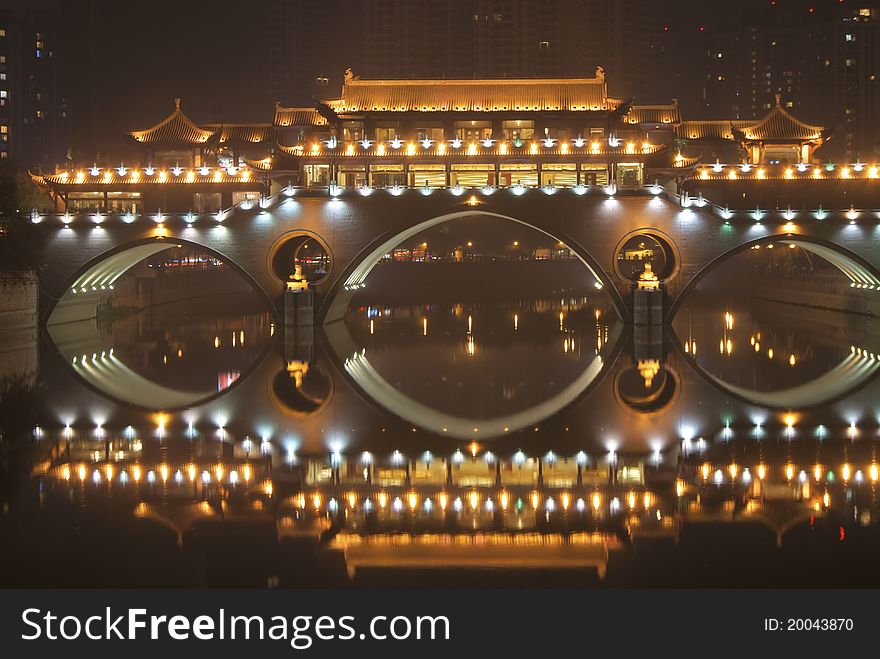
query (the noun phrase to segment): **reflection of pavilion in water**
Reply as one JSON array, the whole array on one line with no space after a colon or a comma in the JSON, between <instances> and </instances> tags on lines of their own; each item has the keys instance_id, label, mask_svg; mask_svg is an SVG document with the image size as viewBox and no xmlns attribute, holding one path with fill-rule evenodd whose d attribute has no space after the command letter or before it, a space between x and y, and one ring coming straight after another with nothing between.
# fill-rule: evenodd
<instances>
[{"instance_id":1,"label":"reflection of pavilion in water","mask_svg":"<svg viewBox=\"0 0 880 659\"><path fill-rule=\"evenodd\" d=\"M677 543L684 528L702 524L751 525L765 529L780 547L790 531L829 517L845 528L875 524L880 513L877 441L790 444L763 440L726 443L701 452L699 443L685 444L680 455L660 454L644 459L602 455L497 455L475 444L451 455L334 456L290 462L274 459L272 450L245 444L231 447L218 438L197 450L186 440L173 440L157 451L134 438L126 443L97 438L75 440L68 434L42 444L54 457L39 465L34 474L46 492L59 490L82 507L97 499L111 497L133 516L171 532L181 547L190 533L206 525L235 534L246 528L271 530L278 539L319 542L322 549L343 552L350 576L361 568L442 568L589 569L604 577L611 552L622 551L631 543L664 538Z\"/></svg>"}]
</instances>

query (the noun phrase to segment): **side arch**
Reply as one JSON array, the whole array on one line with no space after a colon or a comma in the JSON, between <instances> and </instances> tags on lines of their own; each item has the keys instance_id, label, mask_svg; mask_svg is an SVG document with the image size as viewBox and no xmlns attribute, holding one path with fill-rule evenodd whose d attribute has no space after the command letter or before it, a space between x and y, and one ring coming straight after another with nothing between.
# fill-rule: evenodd
<instances>
[{"instance_id":1,"label":"side arch","mask_svg":"<svg viewBox=\"0 0 880 659\"><path fill-rule=\"evenodd\" d=\"M783 243L797 246L826 260L837 268L857 287L876 289L880 288L880 274L876 267L848 249L829 241L817 237L791 234L775 234L744 242L717 256L702 267L679 292L669 307L665 322L670 323L687 295L695 288L705 276L723 262L755 246L770 243Z\"/></svg>"},{"instance_id":2,"label":"side arch","mask_svg":"<svg viewBox=\"0 0 880 659\"><path fill-rule=\"evenodd\" d=\"M278 316L277 306L263 286L245 269L221 252L202 243L176 237L157 236L129 242L106 251L87 262L75 272L65 286L64 292L48 310L46 325L54 325L91 319L95 317L99 301L127 271L148 258L164 251L188 246L200 249L216 257L232 268L261 294L274 314Z\"/></svg>"},{"instance_id":3,"label":"side arch","mask_svg":"<svg viewBox=\"0 0 880 659\"><path fill-rule=\"evenodd\" d=\"M557 241L563 242L577 257L593 276L609 294L618 317L623 320L626 316L626 307L623 299L610 277L603 270L596 259L571 237L563 234L551 233L531 223L512 216L490 211L474 209L443 214L422 221L399 231L386 233L371 243L355 256L327 293L319 309L318 323L330 323L341 319L355 290L361 287L374 267L379 263L383 256L391 251L396 246L423 231L438 225L460 218L477 216L492 217L510 221L533 229Z\"/></svg>"}]
</instances>

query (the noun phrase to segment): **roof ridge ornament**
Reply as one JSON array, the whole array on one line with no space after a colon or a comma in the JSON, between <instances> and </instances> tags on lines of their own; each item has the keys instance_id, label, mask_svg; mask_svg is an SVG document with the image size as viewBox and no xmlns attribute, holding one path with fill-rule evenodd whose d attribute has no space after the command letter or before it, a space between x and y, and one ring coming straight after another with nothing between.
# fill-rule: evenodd
<instances>
[{"instance_id":1,"label":"roof ridge ornament","mask_svg":"<svg viewBox=\"0 0 880 659\"><path fill-rule=\"evenodd\" d=\"M181 98L179 97L174 98L175 104L175 109L176 111L180 111L181 107Z\"/></svg>"}]
</instances>

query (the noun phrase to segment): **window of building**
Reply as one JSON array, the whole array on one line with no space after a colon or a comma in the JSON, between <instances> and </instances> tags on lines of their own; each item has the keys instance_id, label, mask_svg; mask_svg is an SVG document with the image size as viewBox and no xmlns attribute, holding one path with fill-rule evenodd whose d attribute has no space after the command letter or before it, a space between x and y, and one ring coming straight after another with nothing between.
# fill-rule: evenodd
<instances>
[{"instance_id":1,"label":"window of building","mask_svg":"<svg viewBox=\"0 0 880 659\"><path fill-rule=\"evenodd\" d=\"M502 126L504 138L508 140L514 140L519 139L526 140L531 139L534 135L534 121L528 120L508 120L503 122Z\"/></svg>"},{"instance_id":2,"label":"window of building","mask_svg":"<svg viewBox=\"0 0 880 659\"><path fill-rule=\"evenodd\" d=\"M6 37L6 29L4 28L0 28L0 38Z\"/></svg>"},{"instance_id":3,"label":"window of building","mask_svg":"<svg viewBox=\"0 0 880 659\"><path fill-rule=\"evenodd\" d=\"M467 187L480 187L488 185L495 186L495 168L493 164L469 163L464 164L451 164L450 185L461 185Z\"/></svg>"},{"instance_id":4,"label":"window of building","mask_svg":"<svg viewBox=\"0 0 880 659\"><path fill-rule=\"evenodd\" d=\"M401 186L405 185L404 168L403 164L377 164L370 167L370 185L374 187L386 187Z\"/></svg>"},{"instance_id":5,"label":"window of building","mask_svg":"<svg viewBox=\"0 0 880 659\"><path fill-rule=\"evenodd\" d=\"M539 49L543 50L545 49L549 49L550 45L550 41L540 41L539 44Z\"/></svg>"},{"instance_id":6,"label":"window of building","mask_svg":"<svg viewBox=\"0 0 880 659\"><path fill-rule=\"evenodd\" d=\"M326 77L316 77L315 80L315 85L319 87L329 86L329 79Z\"/></svg>"},{"instance_id":7,"label":"window of building","mask_svg":"<svg viewBox=\"0 0 880 659\"><path fill-rule=\"evenodd\" d=\"M445 139L444 129L438 125L436 126L427 126L417 127L415 131L417 140L421 140L428 139L434 141L441 141Z\"/></svg>"},{"instance_id":8,"label":"window of building","mask_svg":"<svg viewBox=\"0 0 880 659\"><path fill-rule=\"evenodd\" d=\"M618 163L616 170L616 178L617 186L622 189L635 189L640 188L643 184L643 167L642 163Z\"/></svg>"},{"instance_id":9,"label":"window of building","mask_svg":"<svg viewBox=\"0 0 880 659\"><path fill-rule=\"evenodd\" d=\"M541 185L552 185L558 187L574 187L577 183L577 167L575 163L547 163L542 166L541 181Z\"/></svg>"},{"instance_id":10,"label":"window of building","mask_svg":"<svg viewBox=\"0 0 880 659\"><path fill-rule=\"evenodd\" d=\"M345 187L363 187L367 181L366 170L365 166L341 165L338 174L338 184Z\"/></svg>"},{"instance_id":11,"label":"window of building","mask_svg":"<svg viewBox=\"0 0 880 659\"><path fill-rule=\"evenodd\" d=\"M348 121L342 123L343 129L343 141L359 141L364 139L364 126L363 122L358 122Z\"/></svg>"},{"instance_id":12,"label":"window of building","mask_svg":"<svg viewBox=\"0 0 880 659\"><path fill-rule=\"evenodd\" d=\"M256 191L234 191L232 194L232 205L237 206L243 202L249 201L251 202L255 202L259 201L261 194Z\"/></svg>"},{"instance_id":13,"label":"window of building","mask_svg":"<svg viewBox=\"0 0 880 659\"><path fill-rule=\"evenodd\" d=\"M329 165L308 164L303 166L304 185L309 187L314 186L324 186L329 185L330 180L329 175Z\"/></svg>"},{"instance_id":14,"label":"window of building","mask_svg":"<svg viewBox=\"0 0 880 659\"><path fill-rule=\"evenodd\" d=\"M526 186L536 186L538 183L537 168L536 164L516 163L502 163L500 166L500 180L499 184L502 186L508 186L520 184Z\"/></svg>"},{"instance_id":15,"label":"window of building","mask_svg":"<svg viewBox=\"0 0 880 659\"><path fill-rule=\"evenodd\" d=\"M386 123L378 124L375 129L375 139L378 141L390 141L398 138L399 132L399 126L398 122L392 122L390 123Z\"/></svg>"},{"instance_id":16,"label":"window of building","mask_svg":"<svg viewBox=\"0 0 880 659\"><path fill-rule=\"evenodd\" d=\"M193 194L193 200L192 207L194 212L200 214L211 213L215 213L222 210L221 203L221 194L218 192L197 192Z\"/></svg>"},{"instance_id":17,"label":"window of building","mask_svg":"<svg viewBox=\"0 0 880 659\"><path fill-rule=\"evenodd\" d=\"M580 167L580 183L591 186L607 186L609 181L608 168L606 164L602 164L582 163Z\"/></svg>"},{"instance_id":18,"label":"window of building","mask_svg":"<svg viewBox=\"0 0 880 659\"><path fill-rule=\"evenodd\" d=\"M409 167L409 186L414 187L442 188L446 186L446 166L443 164L416 164Z\"/></svg>"},{"instance_id":19,"label":"window of building","mask_svg":"<svg viewBox=\"0 0 880 659\"><path fill-rule=\"evenodd\" d=\"M490 121L480 121L472 120L470 121L461 121L455 122L455 133L457 138L466 141L471 141L489 138L492 136L492 126Z\"/></svg>"},{"instance_id":20,"label":"window of building","mask_svg":"<svg viewBox=\"0 0 880 659\"><path fill-rule=\"evenodd\" d=\"M605 133L604 128L598 127L590 127L588 130L589 136L591 141L594 141L603 139Z\"/></svg>"},{"instance_id":21,"label":"window of building","mask_svg":"<svg viewBox=\"0 0 880 659\"><path fill-rule=\"evenodd\" d=\"M118 214L127 213L137 214L143 212L143 201L139 192L107 192L106 211Z\"/></svg>"}]
</instances>

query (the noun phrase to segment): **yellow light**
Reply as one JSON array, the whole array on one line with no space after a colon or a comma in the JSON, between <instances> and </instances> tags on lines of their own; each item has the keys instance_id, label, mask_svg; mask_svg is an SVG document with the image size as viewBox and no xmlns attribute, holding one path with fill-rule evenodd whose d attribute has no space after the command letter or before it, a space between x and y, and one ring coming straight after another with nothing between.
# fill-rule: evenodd
<instances>
[{"instance_id":1,"label":"yellow light","mask_svg":"<svg viewBox=\"0 0 880 659\"><path fill-rule=\"evenodd\" d=\"M448 503L448 496L445 492L441 492L438 497L438 501L442 510L446 510Z\"/></svg>"},{"instance_id":2,"label":"yellow light","mask_svg":"<svg viewBox=\"0 0 880 659\"><path fill-rule=\"evenodd\" d=\"M166 183L168 179L168 175L167 171L163 170L159 172L159 177L158 179L160 183Z\"/></svg>"},{"instance_id":3,"label":"yellow light","mask_svg":"<svg viewBox=\"0 0 880 659\"><path fill-rule=\"evenodd\" d=\"M570 503L570 496L568 492L562 494L561 499L561 503L564 510L568 510Z\"/></svg>"},{"instance_id":4,"label":"yellow light","mask_svg":"<svg viewBox=\"0 0 880 659\"><path fill-rule=\"evenodd\" d=\"M872 463L869 468L869 472L870 478L872 482L876 482L878 479L878 467L877 463Z\"/></svg>"},{"instance_id":5,"label":"yellow light","mask_svg":"<svg viewBox=\"0 0 880 659\"><path fill-rule=\"evenodd\" d=\"M87 472L85 465L81 464L78 468L78 475L80 479L81 480L85 480Z\"/></svg>"},{"instance_id":6,"label":"yellow light","mask_svg":"<svg viewBox=\"0 0 880 659\"><path fill-rule=\"evenodd\" d=\"M302 492L296 496L295 503L298 508L303 509L305 508L305 496Z\"/></svg>"},{"instance_id":7,"label":"yellow light","mask_svg":"<svg viewBox=\"0 0 880 659\"><path fill-rule=\"evenodd\" d=\"M627 144L626 149L626 153L629 154L634 154L635 152L635 147L634 143L631 142Z\"/></svg>"},{"instance_id":8,"label":"yellow light","mask_svg":"<svg viewBox=\"0 0 880 659\"><path fill-rule=\"evenodd\" d=\"M868 169L868 178L875 179L877 179L880 175L880 171L877 166L873 166Z\"/></svg>"},{"instance_id":9,"label":"yellow light","mask_svg":"<svg viewBox=\"0 0 880 659\"><path fill-rule=\"evenodd\" d=\"M114 471L112 465L108 464L105 468L106 477L108 481L112 481Z\"/></svg>"},{"instance_id":10,"label":"yellow light","mask_svg":"<svg viewBox=\"0 0 880 659\"><path fill-rule=\"evenodd\" d=\"M62 470L62 476L64 480L69 481L71 476L71 471L69 466L65 465Z\"/></svg>"},{"instance_id":11,"label":"yellow light","mask_svg":"<svg viewBox=\"0 0 880 659\"><path fill-rule=\"evenodd\" d=\"M263 489L266 495L270 497L273 495L274 488L272 480L267 480L263 486Z\"/></svg>"},{"instance_id":12,"label":"yellow light","mask_svg":"<svg viewBox=\"0 0 880 659\"><path fill-rule=\"evenodd\" d=\"M411 156L415 155L416 149L415 144L412 143L408 143L406 150L406 152L407 156Z\"/></svg>"},{"instance_id":13,"label":"yellow light","mask_svg":"<svg viewBox=\"0 0 880 659\"><path fill-rule=\"evenodd\" d=\"M499 496L499 499L502 510L506 510L509 504L509 495L506 491L502 491Z\"/></svg>"},{"instance_id":14,"label":"yellow light","mask_svg":"<svg viewBox=\"0 0 880 659\"><path fill-rule=\"evenodd\" d=\"M167 465L164 464L160 466L160 474L163 481L163 482L167 482L168 477L169 473L169 469Z\"/></svg>"},{"instance_id":15,"label":"yellow light","mask_svg":"<svg viewBox=\"0 0 880 659\"><path fill-rule=\"evenodd\" d=\"M110 183L112 178L112 175L110 171L105 171L103 178L104 183Z\"/></svg>"},{"instance_id":16,"label":"yellow light","mask_svg":"<svg viewBox=\"0 0 880 659\"><path fill-rule=\"evenodd\" d=\"M789 363L792 367L796 365L796 358L794 354L791 354L789 358Z\"/></svg>"},{"instance_id":17,"label":"yellow light","mask_svg":"<svg viewBox=\"0 0 880 659\"><path fill-rule=\"evenodd\" d=\"M813 169L812 173L812 177L815 179L820 179L822 178L822 174L820 168L817 167Z\"/></svg>"},{"instance_id":18,"label":"yellow light","mask_svg":"<svg viewBox=\"0 0 880 659\"><path fill-rule=\"evenodd\" d=\"M793 427L796 421L796 417L792 414L788 414L784 416L784 421L786 425L789 429Z\"/></svg>"},{"instance_id":19,"label":"yellow light","mask_svg":"<svg viewBox=\"0 0 880 659\"><path fill-rule=\"evenodd\" d=\"M195 178L195 172L192 170L188 170L186 174L185 180L188 184L194 182Z\"/></svg>"},{"instance_id":20,"label":"yellow light","mask_svg":"<svg viewBox=\"0 0 880 659\"><path fill-rule=\"evenodd\" d=\"M847 179L851 178L851 171L849 167L843 167L841 171L841 178Z\"/></svg>"},{"instance_id":21,"label":"yellow light","mask_svg":"<svg viewBox=\"0 0 880 659\"><path fill-rule=\"evenodd\" d=\"M823 504L826 508L830 507L830 497L828 492L824 492L826 493L823 496Z\"/></svg>"},{"instance_id":22,"label":"yellow light","mask_svg":"<svg viewBox=\"0 0 880 659\"><path fill-rule=\"evenodd\" d=\"M773 359L774 353L773 349L771 348L769 349L768 350L768 357L769 359Z\"/></svg>"},{"instance_id":23,"label":"yellow light","mask_svg":"<svg viewBox=\"0 0 880 659\"><path fill-rule=\"evenodd\" d=\"M317 154L320 150L320 145L317 143L313 143L311 146L311 150L312 154Z\"/></svg>"},{"instance_id":24,"label":"yellow light","mask_svg":"<svg viewBox=\"0 0 880 659\"><path fill-rule=\"evenodd\" d=\"M320 507L322 502L321 497L319 493L315 493L312 502L317 511Z\"/></svg>"},{"instance_id":25,"label":"yellow light","mask_svg":"<svg viewBox=\"0 0 880 659\"><path fill-rule=\"evenodd\" d=\"M242 470L243 477L245 481L245 482L249 482L251 478L252 474L252 471L250 465L245 464Z\"/></svg>"},{"instance_id":26,"label":"yellow light","mask_svg":"<svg viewBox=\"0 0 880 659\"><path fill-rule=\"evenodd\" d=\"M346 148L346 155L349 156L353 156L355 152L355 149L353 144L348 144Z\"/></svg>"},{"instance_id":27,"label":"yellow light","mask_svg":"<svg viewBox=\"0 0 880 659\"><path fill-rule=\"evenodd\" d=\"M793 170L790 168L786 168L786 169L784 173L784 177L787 179L792 179L793 177Z\"/></svg>"},{"instance_id":28,"label":"yellow light","mask_svg":"<svg viewBox=\"0 0 880 659\"><path fill-rule=\"evenodd\" d=\"M249 170L242 170L241 173L241 180L244 182L249 182L250 180L251 174Z\"/></svg>"},{"instance_id":29,"label":"yellow light","mask_svg":"<svg viewBox=\"0 0 880 659\"><path fill-rule=\"evenodd\" d=\"M354 508L356 506L357 500L357 494L354 492L349 492L347 496L347 501L350 508Z\"/></svg>"},{"instance_id":30,"label":"yellow light","mask_svg":"<svg viewBox=\"0 0 880 659\"><path fill-rule=\"evenodd\" d=\"M476 206L480 203L476 196L477 195L471 195L466 203L470 206Z\"/></svg>"},{"instance_id":31,"label":"yellow light","mask_svg":"<svg viewBox=\"0 0 880 659\"><path fill-rule=\"evenodd\" d=\"M645 509L651 508L650 507L652 503L652 496L650 492L645 492L643 496L643 505Z\"/></svg>"},{"instance_id":32,"label":"yellow light","mask_svg":"<svg viewBox=\"0 0 880 659\"><path fill-rule=\"evenodd\" d=\"M737 179L737 175L735 170L731 169L727 177L731 180L735 180Z\"/></svg>"},{"instance_id":33,"label":"yellow light","mask_svg":"<svg viewBox=\"0 0 880 659\"><path fill-rule=\"evenodd\" d=\"M498 147L498 151L499 155L507 155L508 153L508 146L506 142L501 142Z\"/></svg>"},{"instance_id":34,"label":"yellow light","mask_svg":"<svg viewBox=\"0 0 880 659\"><path fill-rule=\"evenodd\" d=\"M195 465L191 464L187 468L189 480L192 482L195 480L196 476L196 469Z\"/></svg>"},{"instance_id":35,"label":"yellow light","mask_svg":"<svg viewBox=\"0 0 880 659\"><path fill-rule=\"evenodd\" d=\"M537 509L539 505L539 495L537 492L533 492L530 498L533 509Z\"/></svg>"},{"instance_id":36,"label":"yellow light","mask_svg":"<svg viewBox=\"0 0 880 659\"><path fill-rule=\"evenodd\" d=\"M787 464L785 468L785 473L787 480L791 481L794 475L794 466L791 464Z\"/></svg>"},{"instance_id":37,"label":"yellow light","mask_svg":"<svg viewBox=\"0 0 880 659\"><path fill-rule=\"evenodd\" d=\"M78 171L76 175L76 183L83 183L85 176L84 172L80 171Z\"/></svg>"},{"instance_id":38,"label":"yellow light","mask_svg":"<svg viewBox=\"0 0 880 659\"><path fill-rule=\"evenodd\" d=\"M628 495L627 499L628 503L630 509L634 509L636 501L635 494L636 493L630 492Z\"/></svg>"},{"instance_id":39,"label":"yellow light","mask_svg":"<svg viewBox=\"0 0 880 659\"><path fill-rule=\"evenodd\" d=\"M529 153L532 155L537 155L538 153L538 145L536 142L532 142L530 146Z\"/></svg>"},{"instance_id":40,"label":"yellow light","mask_svg":"<svg viewBox=\"0 0 880 659\"><path fill-rule=\"evenodd\" d=\"M384 156L386 152L386 148L384 144L380 143L378 143L376 147L376 155L379 156Z\"/></svg>"},{"instance_id":41,"label":"yellow light","mask_svg":"<svg viewBox=\"0 0 880 659\"><path fill-rule=\"evenodd\" d=\"M477 144L472 142L468 144L467 153L470 156L476 155L477 151Z\"/></svg>"},{"instance_id":42,"label":"yellow light","mask_svg":"<svg viewBox=\"0 0 880 659\"><path fill-rule=\"evenodd\" d=\"M759 168L756 173L757 178L762 180L767 178L766 177L766 172L764 168Z\"/></svg>"},{"instance_id":43,"label":"yellow light","mask_svg":"<svg viewBox=\"0 0 880 659\"><path fill-rule=\"evenodd\" d=\"M600 508L602 501L601 495L597 492L594 492L591 498L591 502L594 509L597 510Z\"/></svg>"},{"instance_id":44,"label":"yellow light","mask_svg":"<svg viewBox=\"0 0 880 659\"><path fill-rule=\"evenodd\" d=\"M760 480L764 479L766 475L766 469L765 465L761 464L757 466L757 473Z\"/></svg>"},{"instance_id":45,"label":"yellow light","mask_svg":"<svg viewBox=\"0 0 880 659\"><path fill-rule=\"evenodd\" d=\"M385 508L387 504L387 494L383 492L382 492L378 495L377 499L381 508Z\"/></svg>"},{"instance_id":46,"label":"yellow light","mask_svg":"<svg viewBox=\"0 0 880 659\"><path fill-rule=\"evenodd\" d=\"M470 446L469 444L469 449L471 453L472 457L474 457L475 458L479 449L479 445L475 442L471 442Z\"/></svg>"},{"instance_id":47,"label":"yellow light","mask_svg":"<svg viewBox=\"0 0 880 659\"><path fill-rule=\"evenodd\" d=\"M704 463L701 467L701 472L703 480L707 480L709 476L711 468L709 464L708 463Z\"/></svg>"},{"instance_id":48,"label":"yellow light","mask_svg":"<svg viewBox=\"0 0 880 659\"><path fill-rule=\"evenodd\" d=\"M563 142L560 147L560 153L566 156L569 152L569 145L567 142Z\"/></svg>"},{"instance_id":49,"label":"yellow light","mask_svg":"<svg viewBox=\"0 0 880 659\"><path fill-rule=\"evenodd\" d=\"M709 177L709 173L707 169L701 169L700 174L700 179L703 180L707 180L711 177Z\"/></svg>"},{"instance_id":50,"label":"yellow light","mask_svg":"<svg viewBox=\"0 0 880 659\"><path fill-rule=\"evenodd\" d=\"M821 480L822 474L822 469L821 465L817 464L814 468L813 474L816 481L817 481Z\"/></svg>"},{"instance_id":51,"label":"yellow light","mask_svg":"<svg viewBox=\"0 0 880 659\"><path fill-rule=\"evenodd\" d=\"M684 481L680 479L676 479L675 486L676 484L676 496L679 497L683 496L685 490L685 486Z\"/></svg>"},{"instance_id":52,"label":"yellow light","mask_svg":"<svg viewBox=\"0 0 880 659\"><path fill-rule=\"evenodd\" d=\"M729 469L728 469L731 476L731 478L736 479L736 478L738 474L738 465L735 463L733 463L729 465Z\"/></svg>"},{"instance_id":53,"label":"yellow light","mask_svg":"<svg viewBox=\"0 0 880 659\"><path fill-rule=\"evenodd\" d=\"M446 150L446 144L442 142L438 144L437 149L437 154L441 156L445 154Z\"/></svg>"},{"instance_id":54,"label":"yellow light","mask_svg":"<svg viewBox=\"0 0 880 659\"><path fill-rule=\"evenodd\" d=\"M479 494L473 490L469 495L469 502L472 509L475 511L479 504Z\"/></svg>"},{"instance_id":55,"label":"yellow light","mask_svg":"<svg viewBox=\"0 0 880 659\"><path fill-rule=\"evenodd\" d=\"M217 183L221 182L222 178L222 174L220 169L218 168L215 172L213 178L213 182Z\"/></svg>"},{"instance_id":56,"label":"yellow light","mask_svg":"<svg viewBox=\"0 0 880 659\"><path fill-rule=\"evenodd\" d=\"M220 481L222 480L224 472L224 469L222 465L218 464L215 468L215 475L217 480Z\"/></svg>"},{"instance_id":57,"label":"yellow light","mask_svg":"<svg viewBox=\"0 0 880 659\"><path fill-rule=\"evenodd\" d=\"M132 474L133 478L136 483L141 479L141 468L137 465L135 465L132 470Z\"/></svg>"},{"instance_id":58,"label":"yellow light","mask_svg":"<svg viewBox=\"0 0 880 659\"><path fill-rule=\"evenodd\" d=\"M408 495L408 501L410 509L415 509L418 504L418 495L414 492L410 492Z\"/></svg>"},{"instance_id":59,"label":"yellow light","mask_svg":"<svg viewBox=\"0 0 880 659\"><path fill-rule=\"evenodd\" d=\"M591 149L592 153L596 154L599 153L600 147L600 146L599 142L595 141L591 143Z\"/></svg>"},{"instance_id":60,"label":"yellow light","mask_svg":"<svg viewBox=\"0 0 880 659\"><path fill-rule=\"evenodd\" d=\"M848 481L850 479L851 473L851 468L849 464L844 464L841 471L842 475L844 481Z\"/></svg>"}]
</instances>

